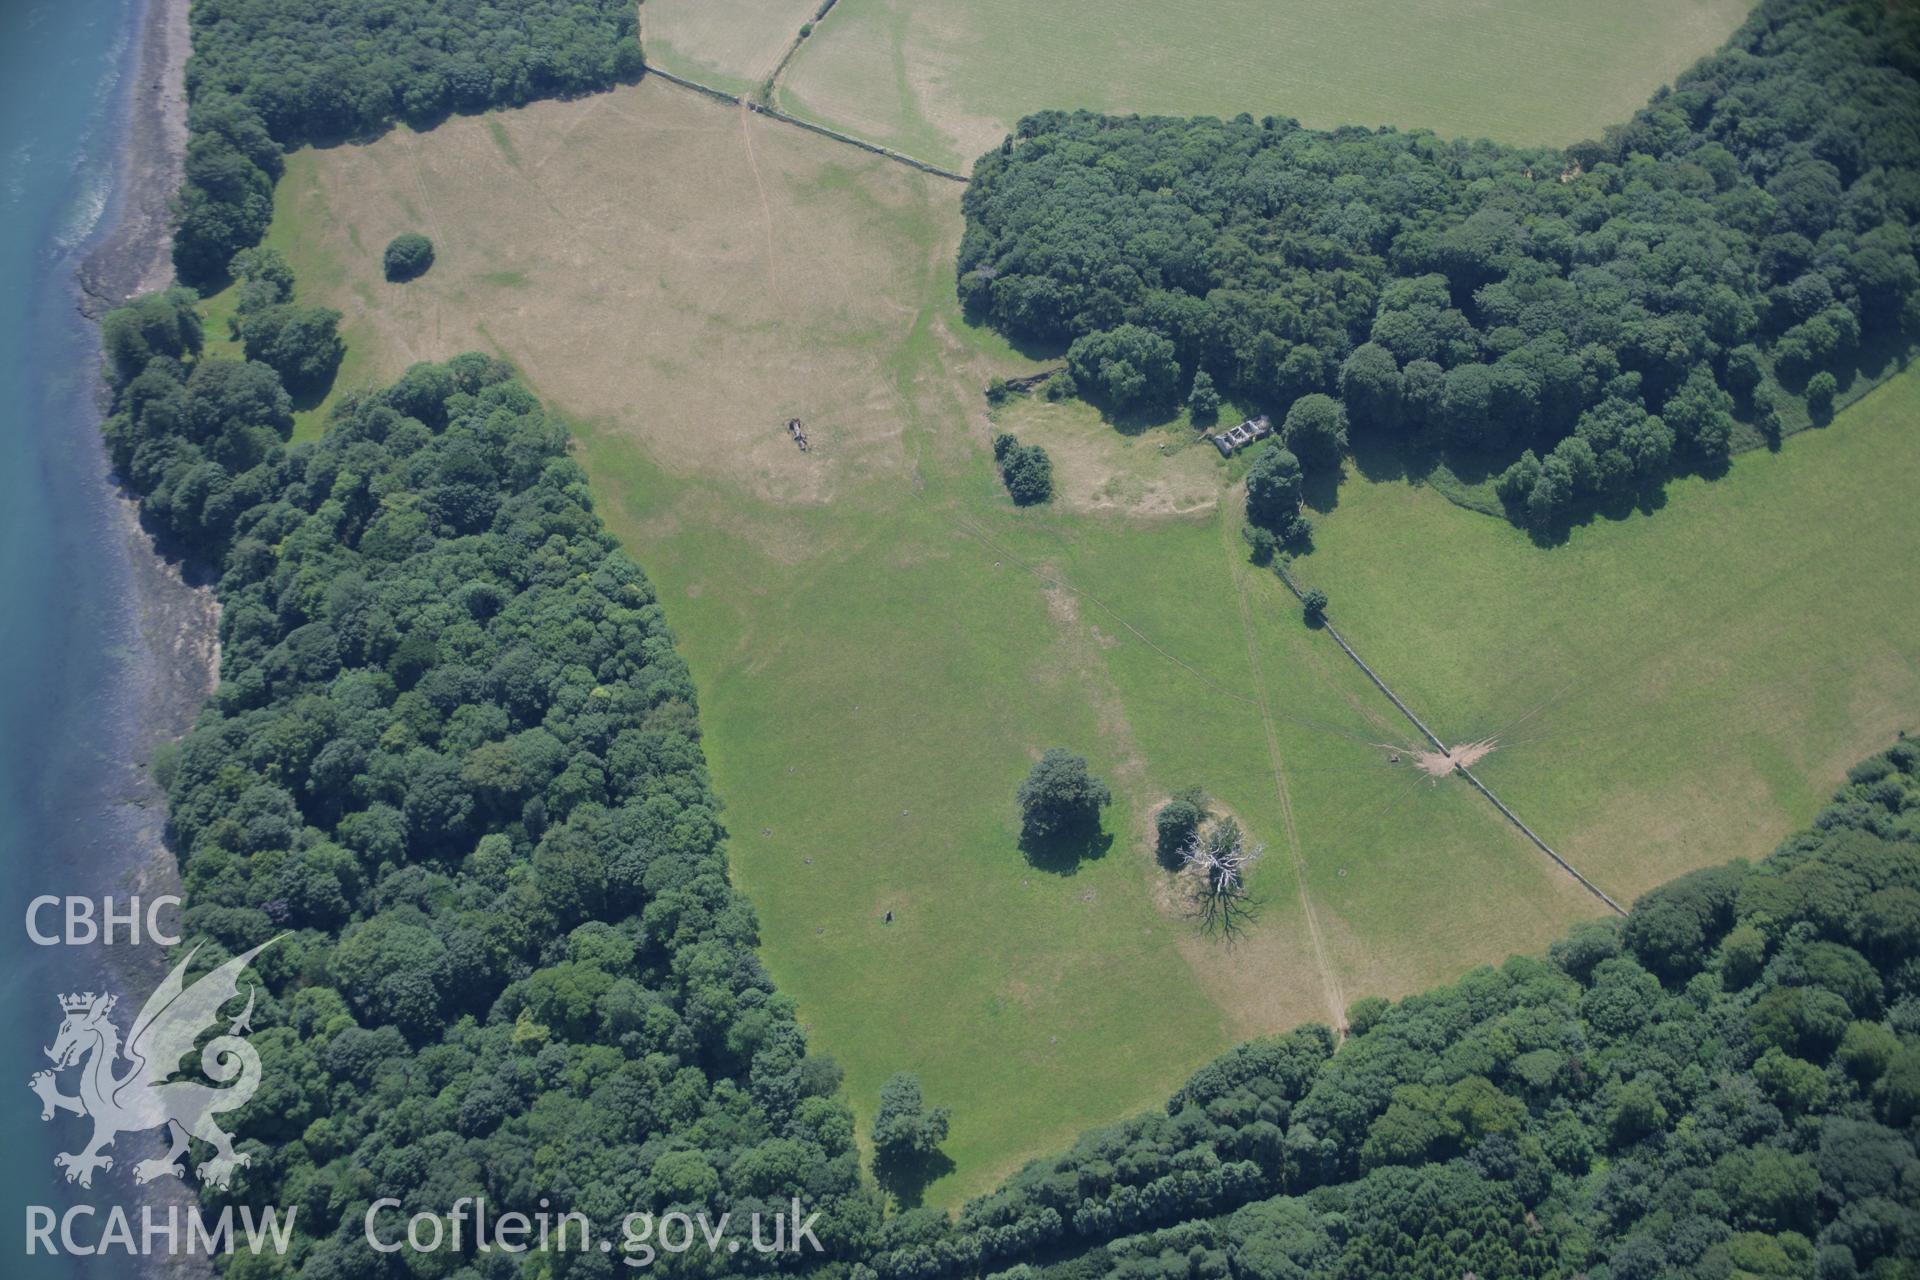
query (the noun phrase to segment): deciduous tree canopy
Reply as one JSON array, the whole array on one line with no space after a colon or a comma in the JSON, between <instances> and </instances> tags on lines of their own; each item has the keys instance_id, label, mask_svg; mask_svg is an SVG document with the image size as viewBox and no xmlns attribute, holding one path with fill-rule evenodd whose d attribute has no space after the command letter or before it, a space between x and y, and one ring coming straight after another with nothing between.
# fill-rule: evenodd
<instances>
[{"instance_id":1,"label":"deciduous tree canopy","mask_svg":"<svg viewBox=\"0 0 1920 1280\"><path fill-rule=\"evenodd\" d=\"M1860 766L1811 829L1787 840L1770 858L1690 874L1642 897L1625 921L1584 924L1541 958L1517 958L1399 1003L1357 1001L1345 1043L1320 1026L1248 1043L1199 1071L1162 1110L1084 1135L1066 1154L1033 1163L996 1192L968 1203L954 1223L889 1221L869 1262L883 1280L991 1273L1041 1280L1270 1278L1647 1277L1903 1276L1920 1247L1920 927L1920 747L1905 741Z\"/></svg>"},{"instance_id":2,"label":"deciduous tree canopy","mask_svg":"<svg viewBox=\"0 0 1920 1280\"><path fill-rule=\"evenodd\" d=\"M1721 52L1699 63L1627 123L1566 152L1441 139L1420 130L1305 130L1292 120L1119 118L1050 111L1024 119L1006 146L980 159L963 201L968 223L957 266L965 304L1018 338L1071 344L1067 360L1084 395L1117 411L1175 402L1198 376L1289 421L1293 405L1338 395L1351 422L1411 445L1510 459L1531 448L1501 489L1515 518L1549 524L1576 508L1657 485L1675 466L1715 468L1727 456L1735 413L1770 432L1782 387L1830 402L1830 388L1853 374L1864 343L1896 346L1920 331L1920 271L1913 250L1920 205L1920 30L1909 10L1872 1L1766 0ZM1309 465L1331 461L1339 435L1320 406L1288 446Z\"/></svg>"},{"instance_id":3,"label":"deciduous tree canopy","mask_svg":"<svg viewBox=\"0 0 1920 1280\"><path fill-rule=\"evenodd\" d=\"M874 1237L879 1201L864 1183L836 1067L815 1055L756 957L754 913L727 881L723 831L703 760L693 688L648 581L601 526L563 430L499 361L477 354L414 368L386 391L345 395L320 441L289 445L289 397L268 365L201 358L190 293L140 299L106 321L117 390L107 441L152 526L218 572L222 681L194 729L162 768L187 904L183 923L206 964L285 933L255 966L264 983L253 1018L265 1073L242 1130L251 1164L232 1194L253 1203L300 1206L291 1254L248 1261L248 1275L339 1277L389 1274L363 1239L362 1217L375 1196L399 1197L409 1211L444 1213L462 1196L483 1196L498 1212L581 1211L614 1240L624 1214L673 1206L745 1214L804 1198L830 1256L851 1257Z\"/></svg>"},{"instance_id":4,"label":"deciduous tree canopy","mask_svg":"<svg viewBox=\"0 0 1920 1280\"><path fill-rule=\"evenodd\" d=\"M1098 825L1100 811L1113 800L1107 785L1090 773L1087 760L1058 747L1048 749L1039 761L1035 763L1016 794L1026 832L1042 838L1090 829Z\"/></svg>"},{"instance_id":5,"label":"deciduous tree canopy","mask_svg":"<svg viewBox=\"0 0 1920 1280\"><path fill-rule=\"evenodd\" d=\"M383 253L383 272L388 280L398 282L410 280L422 275L431 265L434 259L434 250L431 240L423 234L408 232L395 237L386 247Z\"/></svg>"},{"instance_id":6,"label":"deciduous tree canopy","mask_svg":"<svg viewBox=\"0 0 1920 1280\"><path fill-rule=\"evenodd\" d=\"M451 112L472 112L604 89L639 75L643 67L632 0L339 0L314 5L281 0L196 0L192 6L193 52L187 71L191 132L174 257L181 278L194 286L218 280L235 252L258 243L271 217L271 189L281 170L281 152L305 143L371 137L400 120L427 126Z\"/></svg>"}]
</instances>

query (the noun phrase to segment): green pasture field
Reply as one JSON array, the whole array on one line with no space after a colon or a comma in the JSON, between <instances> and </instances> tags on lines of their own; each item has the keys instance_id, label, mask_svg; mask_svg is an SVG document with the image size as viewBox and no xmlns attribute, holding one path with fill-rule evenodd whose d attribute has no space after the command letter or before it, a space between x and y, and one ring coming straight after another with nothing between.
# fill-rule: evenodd
<instances>
[{"instance_id":1,"label":"green pasture field","mask_svg":"<svg viewBox=\"0 0 1920 1280\"><path fill-rule=\"evenodd\" d=\"M1247 1035L1335 1017L1359 995L1400 995L1546 941L1601 907L1456 779L1432 780L1411 766L1412 731L1240 543L1239 474L1180 422L1121 433L1080 404L1017 399L988 415L986 381L1040 367L957 315L950 267L961 230L957 185L654 82L289 158L271 237L299 272L304 300L342 308L356 384L471 348L504 354L576 429L602 511L654 580L695 677L735 875L757 906L768 966L868 1117L887 1074L916 1069L932 1102L953 1107L952 1171L925 1192L950 1206L1086 1128L1156 1104L1185 1073ZM1813 811L1828 762L1860 757L1913 702L1912 625L1889 567L1912 553L1911 521L1870 554L1847 557L1819 522L1891 522L1912 488L1912 439L1872 417L1873 400L1775 456L1744 459L1719 484L1679 484L1659 517L1592 527L1556 551L1394 479L1350 478L1301 572L1332 591L1335 617L1447 734L1507 733L1482 773L1618 895L1669 873L1760 848ZM1153 806L1197 782L1266 846L1251 917L1235 937L1205 936L1147 844ZM1033 758L1054 744L1084 752L1116 791L1102 844L1076 865L1033 865L1019 848L1013 791ZM1840 662L1862 653L1845 707L1801 696L1730 742L1710 702L1772 697L1803 650L1770 651L1744 633L1812 636L1809 600L1850 601ZM1681 789L1715 756L1763 772L1772 802L1726 827L1692 821ZM1046 508L1015 510L993 472L988 441L999 429L1045 445L1059 461L1060 497ZM1525 727L1613 731L1604 714L1647 696L1652 674L1690 713L1644 725L1649 757L1623 757L1623 738L1542 751ZM1614 594L1589 596L1573 574L1505 629L1535 645L1533 656L1500 650L1489 604L1509 576L1539 590L1585 556ZM410 228L434 237L435 269L405 287L380 279L379 247ZM1728 598L1718 582L1763 579L1786 537L1821 547L1803 592L1784 582ZM1908 451L1906 466L1802 467L1853 432ZM1715 660L1680 662L1662 638L1710 634ZM1627 803L1657 765L1671 776L1661 808ZM1839 478L1875 490L1844 513L1824 511ZM1588 683L1527 722L1524 714L1578 674ZM1717 533L1740 510L1758 522L1746 538ZM801 454L783 429L797 415L815 446ZM1566 641L1569 615L1595 635ZM1638 666L1602 662L1639 646Z\"/></svg>"},{"instance_id":2,"label":"green pasture field","mask_svg":"<svg viewBox=\"0 0 1920 1280\"><path fill-rule=\"evenodd\" d=\"M293 440L315 439L321 434L334 402L343 390L373 388L379 346L362 318L380 300L378 290L363 282L357 298L363 306L344 310L340 331L347 349L331 384L325 390L295 402ZM346 275L337 258L303 251L299 218L278 216L278 208L294 201L300 191L311 186L314 174L310 166L294 164L276 189L276 218L262 244L281 251L291 263L297 263L297 302L310 305L341 305L329 300ZM238 299L237 286L231 285L205 298L199 307L203 325L203 354L214 358L244 360L244 347L231 331ZM400 288L380 279L376 268L376 278L380 289ZM354 255L366 252L366 246L355 244ZM377 255L384 250L384 242L371 251Z\"/></svg>"},{"instance_id":3,"label":"green pasture field","mask_svg":"<svg viewBox=\"0 0 1920 1280\"><path fill-rule=\"evenodd\" d=\"M1442 735L1461 742L1497 734L1501 746L1476 772L1583 870L1623 901L1688 868L1744 854L1757 856L1818 808L1851 763L1920 721L1920 593L1911 588L1920 553L1920 375L1909 370L1871 392L1827 426L1792 435L1776 455L1761 449L1736 456L1728 476L1670 483L1662 510L1581 525L1564 545L1541 549L1516 527L1453 506L1431 490L1354 468L1319 523L1316 550L1297 566L1299 580L1328 590L1335 623Z\"/></svg>"},{"instance_id":4,"label":"green pasture field","mask_svg":"<svg viewBox=\"0 0 1920 1280\"><path fill-rule=\"evenodd\" d=\"M1656 88L1720 45L1751 8L1747 0L1540 0L1510 6L1479 0L1390 0L1366 5L1334 0L1069 0L1038 6L1014 0L840 0L780 76L775 102L793 112L937 163L965 168L1031 111L1056 108L1144 114L1292 116L1313 127L1390 125L1514 143L1566 144L1628 118Z\"/></svg>"}]
</instances>

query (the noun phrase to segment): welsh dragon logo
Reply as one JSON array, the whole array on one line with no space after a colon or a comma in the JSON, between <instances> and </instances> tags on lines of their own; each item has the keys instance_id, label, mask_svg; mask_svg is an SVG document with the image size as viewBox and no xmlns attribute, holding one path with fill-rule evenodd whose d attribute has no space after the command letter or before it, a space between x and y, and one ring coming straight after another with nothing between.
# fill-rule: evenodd
<instances>
[{"instance_id":1,"label":"welsh dragon logo","mask_svg":"<svg viewBox=\"0 0 1920 1280\"><path fill-rule=\"evenodd\" d=\"M113 1158L102 1153L119 1135L166 1127L173 1146L164 1156L135 1163L134 1180L143 1184L162 1176L184 1178L190 1135L215 1148L216 1155L195 1168L202 1183L224 1188L237 1168L250 1164L250 1157L233 1149L231 1137L216 1123L216 1116L243 1106L256 1092L262 1075L259 1054L243 1036L250 1031L254 1000L251 989L244 1010L201 1049L200 1067L214 1084L171 1079L202 1033L219 1021L221 1009L237 996L239 976L272 940L235 957L187 987L184 976L198 947L177 964L141 1008L124 1043L111 1017L117 996L89 992L59 997L64 1017L53 1045L45 1051L55 1066L32 1075L28 1086L42 1099L42 1120L51 1120L59 1110L88 1117L95 1123L90 1141L78 1152L53 1157L69 1181L90 1188L95 1169L112 1169ZM60 1093L57 1073L80 1067L78 1096Z\"/></svg>"}]
</instances>

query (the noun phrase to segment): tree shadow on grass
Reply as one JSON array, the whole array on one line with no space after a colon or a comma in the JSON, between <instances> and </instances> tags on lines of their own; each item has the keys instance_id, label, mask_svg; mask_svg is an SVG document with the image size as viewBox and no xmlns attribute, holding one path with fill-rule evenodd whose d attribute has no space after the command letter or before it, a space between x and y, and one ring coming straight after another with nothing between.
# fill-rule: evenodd
<instances>
[{"instance_id":1,"label":"tree shadow on grass","mask_svg":"<svg viewBox=\"0 0 1920 1280\"><path fill-rule=\"evenodd\" d=\"M1025 359L1039 363L1056 363L1063 360L1070 344L1061 339L1041 339L1001 330L992 324L986 309L977 305L962 303L962 318L967 326L1004 342L1016 353Z\"/></svg>"},{"instance_id":2,"label":"tree shadow on grass","mask_svg":"<svg viewBox=\"0 0 1920 1280\"><path fill-rule=\"evenodd\" d=\"M1153 429L1171 424L1179 418L1181 406L1174 403L1138 407L1121 411L1102 404L1095 404L1104 422L1123 437L1137 437Z\"/></svg>"},{"instance_id":3,"label":"tree shadow on grass","mask_svg":"<svg viewBox=\"0 0 1920 1280\"><path fill-rule=\"evenodd\" d=\"M1035 869L1063 876L1076 874L1082 862L1098 859L1105 855L1114 843L1114 837L1106 831L1094 827L1041 834L1029 829L1023 830L1018 847Z\"/></svg>"},{"instance_id":4,"label":"tree shadow on grass","mask_svg":"<svg viewBox=\"0 0 1920 1280\"><path fill-rule=\"evenodd\" d=\"M956 1169L955 1162L943 1152L936 1150L930 1153L876 1154L873 1164L873 1172L876 1183L895 1199L900 1209L912 1209L922 1206L927 1186Z\"/></svg>"},{"instance_id":5,"label":"tree shadow on grass","mask_svg":"<svg viewBox=\"0 0 1920 1280\"><path fill-rule=\"evenodd\" d=\"M1306 506L1316 513L1327 514L1336 509L1339 503L1339 487L1344 478L1345 468L1341 465L1318 464L1303 469L1301 494Z\"/></svg>"},{"instance_id":6,"label":"tree shadow on grass","mask_svg":"<svg viewBox=\"0 0 1920 1280\"><path fill-rule=\"evenodd\" d=\"M1593 525L1603 521L1618 522L1636 515L1652 515L1665 507L1669 500L1667 486L1671 479L1686 472L1676 469L1631 489L1602 495L1556 517L1545 525L1531 524L1524 519L1524 512L1511 504L1507 504L1507 519L1526 529L1530 541L1537 547L1545 549L1563 546L1568 542L1574 529ZM1702 469L1701 473L1712 475L1724 474L1726 468L1723 464L1710 472Z\"/></svg>"},{"instance_id":7,"label":"tree shadow on grass","mask_svg":"<svg viewBox=\"0 0 1920 1280\"><path fill-rule=\"evenodd\" d=\"M1410 446L1406 441L1387 432L1363 427L1355 427L1350 430L1349 441L1350 458L1357 472L1370 482L1379 483L1398 481L1417 484L1431 471L1433 463L1431 456Z\"/></svg>"},{"instance_id":8,"label":"tree shadow on grass","mask_svg":"<svg viewBox=\"0 0 1920 1280\"><path fill-rule=\"evenodd\" d=\"M1230 943L1238 940L1247 928L1258 921L1261 911L1260 901L1243 892L1214 895L1195 894L1190 904L1189 913L1206 935L1220 938Z\"/></svg>"},{"instance_id":9,"label":"tree shadow on grass","mask_svg":"<svg viewBox=\"0 0 1920 1280\"><path fill-rule=\"evenodd\" d=\"M339 368L338 363L322 378L310 379L295 383L285 383L293 409L297 412L304 412L319 407L331 392L337 379Z\"/></svg>"}]
</instances>

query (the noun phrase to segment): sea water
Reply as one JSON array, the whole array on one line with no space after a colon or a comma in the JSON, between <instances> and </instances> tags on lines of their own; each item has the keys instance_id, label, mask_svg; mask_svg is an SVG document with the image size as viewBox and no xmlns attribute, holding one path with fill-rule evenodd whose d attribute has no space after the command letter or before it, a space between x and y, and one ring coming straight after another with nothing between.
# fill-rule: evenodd
<instances>
[{"instance_id":1,"label":"sea water","mask_svg":"<svg viewBox=\"0 0 1920 1280\"><path fill-rule=\"evenodd\" d=\"M139 621L127 532L98 442L97 330L78 313L73 271L113 216L115 161L142 0L0 0L0 638L0 1084L0 1276L129 1276L137 1271L124 1257L100 1261L25 1256L27 1206L138 1204L130 1177L120 1165L84 1192L67 1184L51 1157L85 1142L87 1122L66 1113L44 1123L27 1079L43 1067L61 1016L58 995L101 981L97 950L33 945L26 934L26 904L38 894L98 896L119 891L131 856L122 816L130 758L138 742Z\"/></svg>"}]
</instances>

